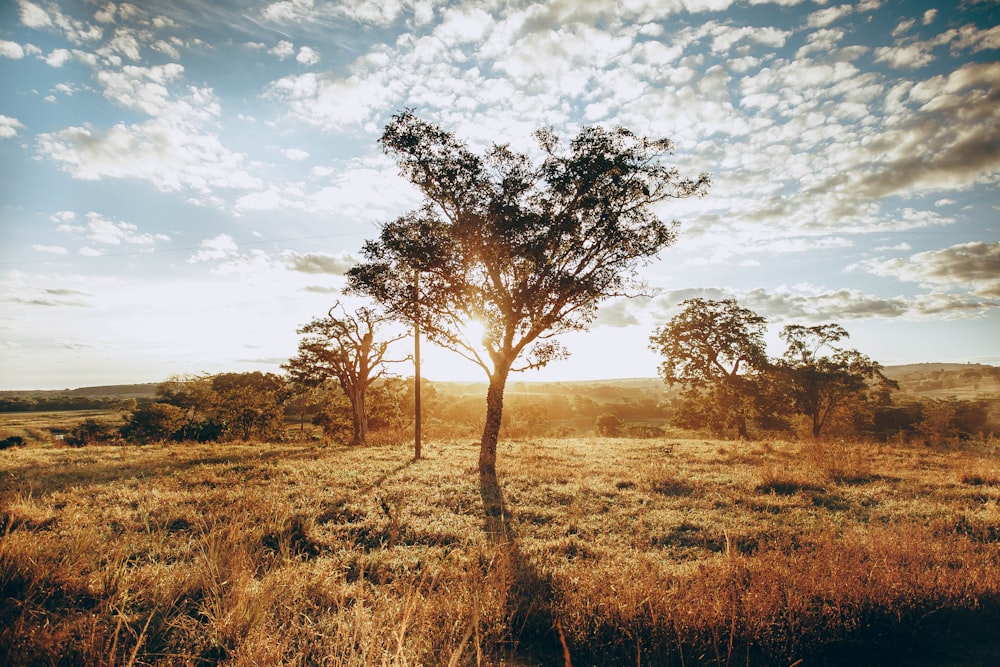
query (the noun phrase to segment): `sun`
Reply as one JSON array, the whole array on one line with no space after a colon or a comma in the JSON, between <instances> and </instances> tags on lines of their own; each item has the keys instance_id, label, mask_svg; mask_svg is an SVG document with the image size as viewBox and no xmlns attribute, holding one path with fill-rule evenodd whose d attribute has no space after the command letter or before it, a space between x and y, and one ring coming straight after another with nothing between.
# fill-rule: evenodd
<instances>
[{"instance_id":1,"label":"sun","mask_svg":"<svg viewBox=\"0 0 1000 667\"><path fill-rule=\"evenodd\" d=\"M483 349L484 345L484 340L487 335L487 328L482 320L475 318L470 318L461 328L461 333L465 340L473 347L477 349Z\"/></svg>"}]
</instances>

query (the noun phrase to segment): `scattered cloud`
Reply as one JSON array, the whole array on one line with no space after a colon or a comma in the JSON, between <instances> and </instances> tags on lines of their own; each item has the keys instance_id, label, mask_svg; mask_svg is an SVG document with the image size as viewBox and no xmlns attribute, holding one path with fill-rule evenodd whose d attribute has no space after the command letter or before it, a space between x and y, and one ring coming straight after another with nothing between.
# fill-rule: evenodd
<instances>
[{"instance_id":1,"label":"scattered cloud","mask_svg":"<svg viewBox=\"0 0 1000 667\"><path fill-rule=\"evenodd\" d=\"M66 255L69 251L65 247L59 246L36 244L32 244L32 249L36 251L46 253L58 255Z\"/></svg>"},{"instance_id":2,"label":"scattered cloud","mask_svg":"<svg viewBox=\"0 0 1000 667\"><path fill-rule=\"evenodd\" d=\"M903 281L919 283L924 286L954 289L970 292L986 299L1000 299L1000 243L969 242L942 249L921 252L907 258L881 259L863 261L854 266L876 275L893 277Z\"/></svg>"},{"instance_id":3,"label":"scattered cloud","mask_svg":"<svg viewBox=\"0 0 1000 667\"><path fill-rule=\"evenodd\" d=\"M267 52L275 56L282 60L283 60L295 54L293 43L286 40L281 40Z\"/></svg>"},{"instance_id":4,"label":"scattered cloud","mask_svg":"<svg viewBox=\"0 0 1000 667\"><path fill-rule=\"evenodd\" d=\"M335 255L316 253L300 254L291 251L287 251L280 256L288 270L310 274L320 274L343 275L360 261L357 257L346 251Z\"/></svg>"},{"instance_id":5,"label":"scattered cloud","mask_svg":"<svg viewBox=\"0 0 1000 667\"><path fill-rule=\"evenodd\" d=\"M0 40L0 57L4 57L12 59L20 59L25 56L25 52L23 48L19 43L7 40Z\"/></svg>"},{"instance_id":6,"label":"scattered cloud","mask_svg":"<svg viewBox=\"0 0 1000 667\"><path fill-rule=\"evenodd\" d=\"M25 127L21 122L14 118L0 114L0 139L9 138L16 136L19 129L23 129Z\"/></svg>"},{"instance_id":7,"label":"scattered cloud","mask_svg":"<svg viewBox=\"0 0 1000 667\"><path fill-rule=\"evenodd\" d=\"M52 20L46 12L42 8L35 4L26 0L18 0L20 17L22 24L30 28L43 28L52 25Z\"/></svg>"},{"instance_id":8,"label":"scattered cloud","mask_svg":"<svg viewBox=\"0 0 1000 667\"><path fill-rule=\"evenodd\" d=\"M170 241L170 236L163 234L140 233L137 225L125 222L111 220L96 212L89 212L86 216L86 222L79 225L70 223L76 216L70 217L57 227L58 230L80 236L96 244L116 246L124 245L151 246L158 241Z\"/></svg>"},{"instance_id":9,"label":"scattered cloud","mask_svg":"<svg viewBox=\"0 0 1000 667\"><path fill-rule=\"evenodd\" d=\"M318 52L312 48L307 46L304 46L299 49L296 59L299 63L307 66L311 66L316 64L321 60Z\"/></svg>"},{"instance_id":10,"label":"scattered cloud","mask_svg":"<svg viewBox=\"0 0 1000 667\"><path fill-rule=\"evenodd\" d=\"M213 261L228 259L234 257L238 254L238 247L234 239L227 234L220 234L212 238L204 240L200 244L200 249L187 260L189 263L193 263Z\"/></svg>"},{"instance_id":11,"label":"scattered cloud","mask_svg":"<svg viewBox=\"0 0 1000 667\"><path fill-rule=\"evenodd\" d=\"M310 152L297 148L289 148L282 151L283 155L287 158L294 161L299 161L307 159L310 157Z\"/></svg>"}]
</instances>

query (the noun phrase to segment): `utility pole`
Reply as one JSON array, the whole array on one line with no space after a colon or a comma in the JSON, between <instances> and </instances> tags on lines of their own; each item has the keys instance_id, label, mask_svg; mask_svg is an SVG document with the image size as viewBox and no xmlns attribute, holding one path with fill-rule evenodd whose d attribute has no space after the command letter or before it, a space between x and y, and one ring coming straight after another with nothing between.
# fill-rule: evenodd
<instances>
[{"instance_id":1,"label":"utility pole","mask_svg":"<svg viewBox=\"0 0 1000 667\"><path fill-rule=\"evenodd\" d=\"M421 457L421 383L420 360L420 335L419 312L419 270L414 270L414 365L415 369L414 378L414 459L418 461Z\"/></svg>"}]
</instances>

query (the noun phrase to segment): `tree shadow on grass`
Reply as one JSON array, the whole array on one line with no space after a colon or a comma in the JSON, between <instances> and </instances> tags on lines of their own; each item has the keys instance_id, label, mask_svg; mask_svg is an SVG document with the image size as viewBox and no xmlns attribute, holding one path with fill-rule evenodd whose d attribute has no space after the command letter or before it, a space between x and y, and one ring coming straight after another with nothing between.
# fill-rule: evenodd
<instances>
[{"instance_id":1,"label":"tree shadow on grass","mask_svg":"<svg viewBox=\"0 0 1000 667\"><path fill-rule=\"evenodd\" d=\"M480 474L480 487L484 510L484 530L493 545L503 550L510 573L507 595L507 611L513 651L528 664L570 664L567 652L553 607L555 596L551 578L543 574L520 549L512 514L504 499L502 488L496 475Z\"/></svg>"}]
</instances>

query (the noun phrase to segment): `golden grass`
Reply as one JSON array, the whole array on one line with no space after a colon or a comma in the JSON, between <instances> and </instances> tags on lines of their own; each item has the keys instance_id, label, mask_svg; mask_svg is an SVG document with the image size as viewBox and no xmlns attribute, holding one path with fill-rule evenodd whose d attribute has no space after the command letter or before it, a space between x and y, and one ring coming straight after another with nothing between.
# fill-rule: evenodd
<instances>
[{"instance_id":1,"label":"golden grass","mask_svg":"<svg viewBox=\"0 0 1000 667\"><path fill-rule=\"evenodd\" d=\"M461 440L426 443L424 460L413 462L407 444L351 449L310 445L183 445L70 449L35 445L0 453L0 652L10 664L313 665L629 664L644 665L751 664L932 664L943 655L954 664L987 664L1000 654L991 626L1000 620L1000 473L996 456L976 452L829 443L728 442L675 438L658 440L528 439L500 443L498 490L476 473L477 446Z\"/></svg>"}]
</instances>

